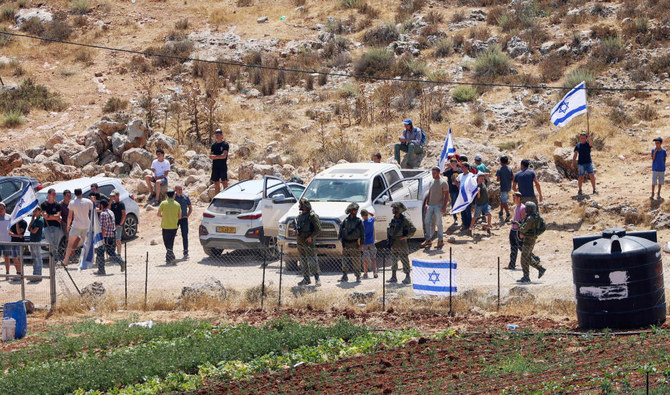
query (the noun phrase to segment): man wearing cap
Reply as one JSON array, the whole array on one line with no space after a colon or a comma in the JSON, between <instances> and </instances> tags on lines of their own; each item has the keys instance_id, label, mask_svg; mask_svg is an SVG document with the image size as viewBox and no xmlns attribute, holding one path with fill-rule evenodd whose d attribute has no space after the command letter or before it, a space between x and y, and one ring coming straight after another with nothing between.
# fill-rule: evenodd
<instances>
[{"instance_id":1,"label":"man wearing cap","mask_svg":"<svg viewBox=\"0 0 670 395\"><path fill-rule=\"evenodd\" d=\"M183 189L181 185L177 185L175 188L175 201L180 204L181 208L181 216L179 220L179 227L181 231L182 240L183 244L183 259L189 259L188 244L188 219L192 212L192 207L191 202L189 196L183 193Z\"/></svg>"},{"instance_id":2,"label":"man wearing cap","mask_svg":"<svg viewBox=\"0 0 670 395\"><path fill-rule=\"evenodd\" d=\"M211 180L215 186L215 193L217 194L221 191L220 183L222 183L224 190L228 185L227 166L227 162L229 150L229 144L223 140L223 134L221 129L216 129L215 134L216 142L212 144L209 158L212 160L212 167Z\"/></svg>"},{"instance_id":3,"label":"man wearing cap","mask_svg":"<svg viewBox=\"0 0 670 395\"><path fill-rule=\"evenodd\" d=\"M150 201L155 189L154 205L157 205L160 200L161 185L167 185L168 181L167 177L171 167L169 161L164 158L166 153L160 148L156 150L157 159L153 160L151 167L152 175L145 176L145 180L150 192ZM151 186L153 182L156 186Z\"/></svg>"},{"instance_id":4,"label":"man wearing cap","mask_svg":"<svg viewBox=\"0 0 670 395\"><path fill-rule=\"evenodd\" d=\"M365 239L365 231L363 223L361 219L357 217L359 206L357 203L351 203L344 212L348 215L344 220L340 228L339 237L343 247L342 269L343 275L338 282L348 282L347 272L352 270L356 278L356 282L359 283L361 275L361 253Z\"/></svg>"},{"instance_id":5,"label":"man wearing cap","mask_svg":"<svg viewBox=\"0 0 670 395\"><path fill-rule=\"evenodd\" d=\"M399 143L396 143L394 147L394 155L395 159L399 164L401 163L400 152L402 151L407 153L406 162L406 168L414 168L418 167L419 163L415 163L416 157L417 156L423 153L423 148L422 139L423 131L417 127L413 127L412 121L411 119L407 119L403 122L405 129L399 139Z\"/></svg>"},{"instance_id":6,"label":"man wearing cap","mask_svg":"<svg viewBox=\"0 0 670 395\"><path fill-rule=\"evenodd\" d=\"M433 220L437 222L438 242L437 249L441 249L444 245L443 236L442 214L446 214L447 206L449 199L449 188L448 183L440 179L441 168L435 166L432 170L433 181L430 186L424 206L425 213L424 226L426 237L425 241L421 245L421 247L430 247L432 243Z\"/></svg>"},{"instance_id":7,"label":"man wearing cap","mask_svg":"<svg viewBox=\"0 0 670 395\"><path fill-rule=\"evenodd\" d=\"M175 192L171 190L166 193L167 199L160 204L157 215L161 218L161 224L163 240L166 250L166 264L169 265L176 264L176 259L173 251L174 241L177 232L179 219L181 216L181 205L174 200Z\"/></svg>"},{"instance_id":8,"label":"man wearing cap","mask_svg":"<svg viewBox=\"0 0 670 395\"><path fill-rule=\"evenodd\" d=\"M398 268L398 259L402 260L403 270L406 276L402 283L407 284L411 283L408 239L413 236L416 231L415 227L407 217L402 214L407 210L402 202L393 202L392 207L393 217L387 229L387 240L391 252L392 268L392 277L386 282L393 283L397 283L396 273Z\"/></svg>"},{"instance_id":9,"label":"man wearing cap","mask_svg":"<svg viewBox=\"0 0 670 395\"><path fill-rule=\"evenodd\" d=\"M597 194L595 174L591 157L592 142L589 134L585 132L581 132L579 136L579 141L576 145L574 151L573 159L570 167L574 170L576 162L578 165L578 195L582 196L582 183L585 175L588 174L593 188L593 194Z\"/></svg>"},{"instance_id":10,"label":"man wearing cap","mask_svg":"<svg viewBox=\"0 0 670 395\"><path fill-rule=\"evenodd\" d=\"M664 180L666 165L666 156L667 158L666 150L662 148L662 144L663 140L660 136L653 139L655 144L655 148L651 150L652 164L652 188L651 199L654 199L655 186L658 185L658 189L657 198L661 199L660 195L662 186L664 184Z\"/></svg>"},{"instance_id":11,"label":"man wearing cap","mask_svg":"<svg viewBox=\"0 0 670 395\"><path fill-rule=\"evenodd\" d=\"M482 161L482 157L480 154L476 154L474 158L476 167L477 173L488 173L488 169L486 165L484 165Z\"/></svg>"},{"instance_id":12,"label":"man wearing cap","mask_svg":"<svg viewBox=\"0 0 670 395\"><path fill-rule=\"evenodd\" d=\"M312 210L311 204L307 199L301 198L299 202L299 209L300 213L295 220L295 227L297 234L297 246L300 257L301 268L304 279L297 284L302 286L311 284L310 275L314 275L315 279L315 286L321 286L319 277L320 271L317 260L315 240L317 235L321 229L319 216Z\"/></svg>"},{"instance_id":13,"label":"man wearing cap","mask_svg":"<svg viewBox=\"0 0 670 395\"><path fill-rule=\"evenodd\" d=\"M114 216L115 224L115 238L117 254L121 254L122 244L123 229L123 225L126 219L126 208L124 203L120 199L120 194L118 190L114 189L111 193L111 197L112 201L110 205L110 209Z\"/></svg>"}]
</instances>

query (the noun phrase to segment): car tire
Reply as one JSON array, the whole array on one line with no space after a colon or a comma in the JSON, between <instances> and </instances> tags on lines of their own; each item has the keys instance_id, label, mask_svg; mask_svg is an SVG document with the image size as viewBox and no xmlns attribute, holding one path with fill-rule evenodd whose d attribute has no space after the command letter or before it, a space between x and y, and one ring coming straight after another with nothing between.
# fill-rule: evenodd
<instances>
[{"instance_id":1,"label":"car tire","mask_svg":"<svg viewBox=\"0 0 670 395\"><path fill-rule=\"evenodd\" d=\"M128 214L125 221L123 225L123 229L122 240L128 240L133 238L136 236L138 227L138 221L137 217L133 214Z\"/></svg>"},{"instance_id":2,"label":"car tire","mask_svg":"<svg viewBox=\"0 0 670 395\"><path fill-rule=\"evenodd\" d=\"M218 248L203 248L205 253L211 258L218 258L222 256L223 250Z\"/></svg>"},{"instance_id":3,"label":"car tire","mask_svg":"<svg viewBox=\"0 0 670 395\"><path fill-rule=\"evenodd\" d=\"M257 250L258 257L262 259L265 258L269 260L274 260L278 259L280 253L279 248L277 244L277 239L273 237L265 237L262 243L263 247Z\"/></svg>"}]
</instances>

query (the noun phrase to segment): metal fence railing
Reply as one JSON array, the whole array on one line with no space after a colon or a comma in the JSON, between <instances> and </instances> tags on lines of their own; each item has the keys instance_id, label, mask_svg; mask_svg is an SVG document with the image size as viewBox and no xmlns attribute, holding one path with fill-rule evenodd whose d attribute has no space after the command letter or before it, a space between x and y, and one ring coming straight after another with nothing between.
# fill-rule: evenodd
<instances>
[{"instance_id":1,"label":"metal fence railing","mask_svg":"<svg viewBox=\"0 0 670 395\"><path fill-rule=\"evenodd\" d=\"M51 244L43 242L0 242L0 248L5 269L4 274L0 274L0 278L8 281L0 290L3 302L7 302L19 300L31 300L35 305L53 307L57 299L57 295L55 263L51 251ZM36 248L40 249L41 268L36 265Z\"/></svg>"}]
</instances>

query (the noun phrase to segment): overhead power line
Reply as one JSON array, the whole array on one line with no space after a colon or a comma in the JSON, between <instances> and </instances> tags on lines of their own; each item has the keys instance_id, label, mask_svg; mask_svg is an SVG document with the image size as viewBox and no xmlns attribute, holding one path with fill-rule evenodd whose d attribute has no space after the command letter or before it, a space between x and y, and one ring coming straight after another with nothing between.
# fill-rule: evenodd
<instances>
[{"instance_id":1,"label":"overhead power line","mask_svg":"<svg viewBox=\"0 0 670 395\"><path fill-rule=\"evenodd\" d=\"M242 68L250 68L305 74L312 74L368 80L372 81L401 82L408 82L441 85L460 85L490 87L502 87L522 89L562 90L571 89L561 86L515 84L511 84L433 80L409 78L385 77L321 71L259 65L223 60L206 60L181 56L118 48L92 44L81 43L12 32L0 31L0 34L4 35L58 43L69 45L98 49L115 52L127 53L152 57L156 57L172 59L183 61L190 61L221 65L235 66ZM610 91L614 92L635 91L658 92L670 92L670 88L610 87L589 87L588 90L597 91Z\"/></svg>"}]
</instances>

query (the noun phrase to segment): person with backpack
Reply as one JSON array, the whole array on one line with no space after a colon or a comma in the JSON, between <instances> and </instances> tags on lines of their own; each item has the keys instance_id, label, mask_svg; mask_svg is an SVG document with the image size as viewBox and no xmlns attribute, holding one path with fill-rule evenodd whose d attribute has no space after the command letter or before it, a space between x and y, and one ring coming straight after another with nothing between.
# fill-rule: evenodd
<instances>
[{"instance_id":1,"label":"person with backpack","mask_svg":"<svg viewBox=\"0 0 670 395\"><path fill-rule=\"evenodd\" d=\"M406 168L418 168L421 162L417 163L417 158L424 153L423 147L426 142L426 136L424 131L420 128L414 127L411 119L407 119L403 122L405 129L399 139L399 143L396 143L394 147L394 156L397 163L401 164L400 153L402 151L407 153L406 160Z\"/></svg>"},{"instance_id":2,"label":"person with backpack","mask_svg":"<svg viewBox=\"0 0 670 395\"><path fill-rule=\"evenodd\" d=\"M546 229L546 224L543 218L539 214L535 202L526 202L526 217L520 225L519 230L519 236L523 242L521 258L521 264L523 272L523 277L516 282L523 283L530 283L529 268L531 266L538 270L538 278L542 277L547 270L540 265L540 259L533 255L533 249L537 239Z\"/></svg>"}]
</instances>

